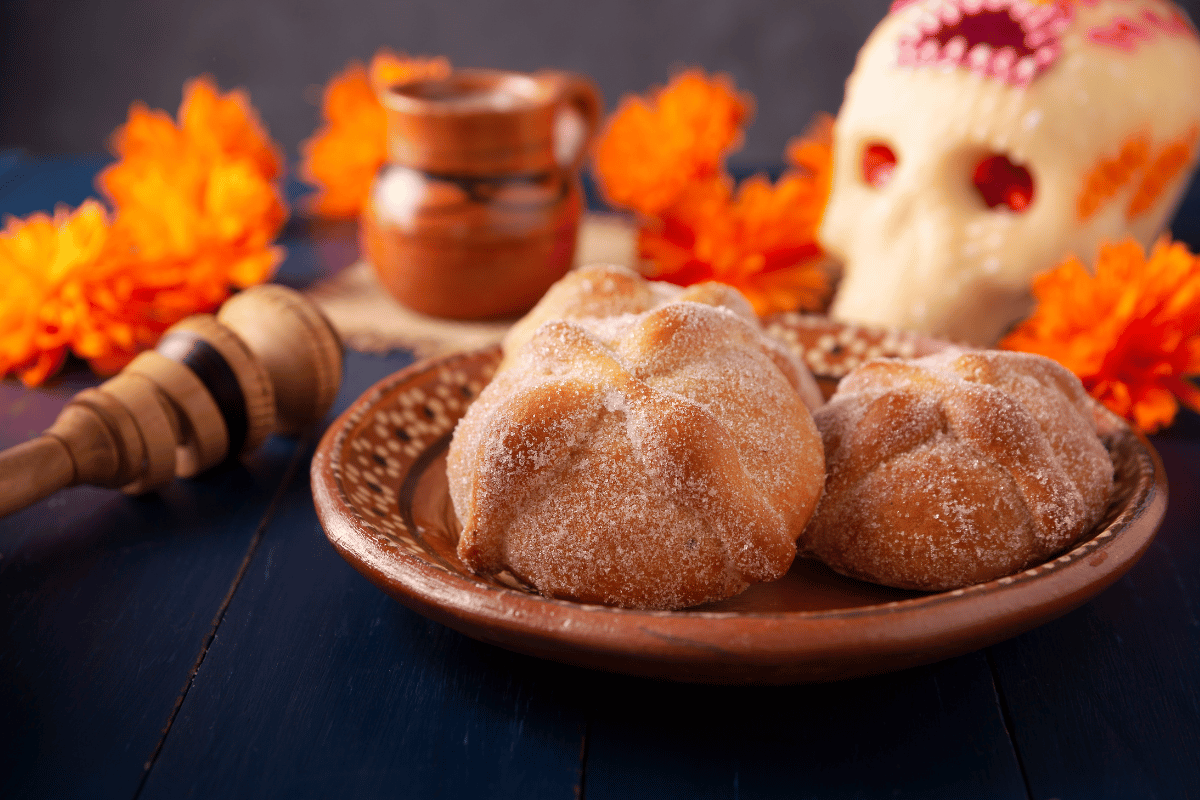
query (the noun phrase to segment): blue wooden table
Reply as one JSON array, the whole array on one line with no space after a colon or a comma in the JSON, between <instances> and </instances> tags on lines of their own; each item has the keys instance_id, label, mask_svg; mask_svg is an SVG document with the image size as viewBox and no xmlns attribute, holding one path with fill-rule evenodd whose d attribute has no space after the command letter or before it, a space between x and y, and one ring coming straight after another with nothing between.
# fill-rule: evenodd
<instances>
[{"instance_id":1,"label":"blue wooden table","mask_svg":"<svg viewBox=\"0 0 1200 800\"><path fill-rule=\"evenodd\" d=\"M533 798L989 798L1049 800L1200 797L1200 417L1185 413L1174 428L1153 438L1170 478L1170 504L1163 527L1144 559L1118 583L1072 614L1002 644L927 667L837 684L775 688L726 688L658 683L561 666L479 644L405 609L379 592L336 554L317 525L307 471L319 430L300 440L274 438L256 456L138 499L91 487L70 489L0 521L0 798L352 797ZM99 158L35 160L0 153L0 213L23 215L89 196ZM0 382L0 448L23 441L48 427L70 395L96 380L77 368L37 391ZM278 279L300 286L347 264L355 250L345 231L320 229L298 221L284 232L289 255ZM380 357L352 353L331 419L370 385L411 361L406 352ZM1193 192L1176 222L1177 236L1200 246L1200 198Z\"/></svg>"}]
</instances>

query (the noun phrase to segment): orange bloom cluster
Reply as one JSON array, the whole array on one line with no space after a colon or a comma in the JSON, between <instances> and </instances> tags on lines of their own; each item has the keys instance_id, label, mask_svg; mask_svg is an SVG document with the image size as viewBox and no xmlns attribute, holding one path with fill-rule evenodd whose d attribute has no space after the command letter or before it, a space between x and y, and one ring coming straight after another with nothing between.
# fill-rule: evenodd
<instances>
[{"instance_id":1,"label":"orange bloom cluster","mask_svg":"<svg viewBox=\"0 0 1200 800\"><path fill-rule=\"evenodd\" d=\"M753 98L737 92L731 81L724 76L708 77L698 71L684 71L666 87L649 98L627 97L608 121L594 148L594 170L610 203L653 218L674 205L693 183L711 181L721 174L725 157L741 143L742 129L753 112Z\"/></svg>"},{"instance_id":2,"label":"orange bloom cluster","mask_svg":"<svg viewBox=\"0 0 1200 800\"><path fill-rule=\"evenodd\" d=\"M1076 373L1093 396L1147 434L1172 423L1180 402L1200 412L1200 392L1188 378L1200 375L1200 261L1182 244L1162 239L1147 258L1140 245L1131 240L1101 248L1093 276L1077 258L1070 258L1055 269L1035 278L1032 289L1039 303L1033 315L1004 339L1000 346L1052 357Z\"/></svg>"},{"instance_id":3,"label":"orange bloom cluster","mask_svg":"<svg viewBox=\"0 0 1200 800\"><path fill-rule=\"evenodd\" d=\"M95 283L106 284L114 262L107 257L110 231L106 212L98 202L89 199L74 214L62 207L51 217L43 213L33 214L25 221L9 218L0 234L0 375L16 372L27 385L38 385L59 368L70 346L77 342L86 349L100 352L108 340L115 339L127 347L133 347L133 331L128 325L114 324L111 318L120 310L110 294L100 297L89 291Z\"/></svg>"},{"instance_id":4,"label":"orange bloom cluster","mask_svg":"<svg viewBox=\"0 0 1200 800\"><path fill-rule=\"evenodd\" d=\"M728 283L745 294L760 315L785 310L821 310L827 302L831 289L816 234L829 192L831 176L832 118L822 117L805 137L788 146L789 169L775 184L758 175L737 186L724 170L724 158L740 141L754 101L736 92L730 80L689 70L649 98L627 98L608 121L595 147L594 169L600 189L610 204L635 212L640 216L639 249L650 277L683 285L712 280Z\"/></svg>"},{"instance_id":5,"label":"orange bloom cluster","mask_svg":"<svg viewBox=\"0 0 1200 800\"><path fill-rule=\"evenodd\" d=\"M177 123L164 113L133 105L127 123L114 134L113 147L119 160L101 173L96 182L115 208L111 217L97 201L88 200L74 214L65 209L8 221L0 236L0 376L14 371L29 385L37 385L56 370L70 349L102 374L116 372L142 350L153 346L168 327L189 314L215 309L234 287L245 287L268 279L283 255L272 243L288 215L275 183L282 170L282 158L262 128L244 92L221 95L209 79L198 79L186 85Z\"/></svg>"},{"instance_id":6,"label":"orange bloom cluster","mask_svg":"<svg viewBox=\"0 0 1200 800\"><path fill-rule=\"evenodd\" d=\"M371 61L370 73L360 64L352 64L331 80L324 91L322 109L325 124L313 137L302 144L300 176L319 189L312 203L312 211L321 216L333 218L356 217L364 208L371 184L387 156L386 119L384 110L377 97L377 88L424 78L440 78L449 75L451 65L445 58L413 59L397 56L386 50L380 50Z\"/></svg>"}]
</instances>

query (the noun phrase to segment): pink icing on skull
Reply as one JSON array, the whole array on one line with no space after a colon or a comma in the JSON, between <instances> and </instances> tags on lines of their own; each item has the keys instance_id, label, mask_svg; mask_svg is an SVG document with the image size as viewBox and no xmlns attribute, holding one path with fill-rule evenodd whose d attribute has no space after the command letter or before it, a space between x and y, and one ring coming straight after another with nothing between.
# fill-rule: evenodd
<instances>
[{"instance_id":1,"label":"pink icing on skull","mask_svg":"<svg viewBox=\"0 0 1200 800\"><path fill-rule=\"evenodd\" d=\"M1181 12L1165 0L909 0L896 3L862 48L835 127L833 188L820 233L825 248L844 262L844 274L830 314L840 319L914 329L985 346L993 343L1030 310L1029 279L1073 254L1091 264L1102 241L1133 237L1148 246L1163 230L1187 183L1200 139L1200 41Z\"/></svg>"},{"instance_id":2,"label":"pink icing on skull","mask_svg":"<svg viewBox=\"0 0 1200 800\"><path fill-rule=\"evenodd\" d=\"M1059 35L1070 25L1072 16L1070 5L1040 5L1024 0L949 0L932 9L925 10L912 21L912 25L899 39L899 64L903 66L934 66L967 69L980 75L992 77L1017 85L1026 85L1052 65L1060 53Z\"/></svg>"}]
</instances>

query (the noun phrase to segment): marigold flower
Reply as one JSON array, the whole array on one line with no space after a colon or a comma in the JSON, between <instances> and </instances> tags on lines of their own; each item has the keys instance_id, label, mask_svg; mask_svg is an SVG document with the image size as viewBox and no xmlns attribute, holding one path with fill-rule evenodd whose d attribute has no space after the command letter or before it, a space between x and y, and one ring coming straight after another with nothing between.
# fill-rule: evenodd
<instances>
[{"instance_id":1,"label":"marigold flower","mask_svg":"<svg viewBox=\"0 0 1200 800\"><path fill-rule=\"evenodd\" d=\"M210 80L202 78L187 84L176 124L165 114L134 104L127 123L113 135L114 150L121 160L101 173L97 183L116 208L113 243L123 248L117 256L125 278L115 295L128 305L129 313L116 315L133 328L136 348L150 346L167 327L191 313L213 310L228 296L231 287L243 288L267 279L282 259L282 250L271 246L289 214L275 183L282 171L282 157L266 134L244 93L236 91L221 96ZM79 353L108 369L126 359L126 354Z\"/></svg>"},{"instance_id":2,"label":"marigold flower","mask_svg":"<svg viewBox=\"0 0 1200 800\"><path fill-rule=\"evenodd\" d=\"M728 76L709 77L697 69L680 73L667 87L652 94L650 98L627 97L608 120L594 147L594 171L608 202L650 216L662 213L678 199L688 184L711 177L721 171L725 156L740 144L743 126L753 112L753 97L737 92Z\"/></svg>"},{"instance_id":3,"label":"marigold flower","mask_svg":"<svg viewBox=\"0 0 1200 800\"><path fill-rule=\"evenodd\" d=\"M1101 247L1093 276L1077 258L1069 258L1058 267L1033 279L1033 293L1039 304L1033 314L1000 343L1005 348L1037 353L1056 359L1075 373L1095 398L1145 432L1153 432L1172 423L1180 402L1200 412L1200 392L1188 378L1200 375L1200 261L1182 244L1163 239L1158 242L1147 259L1140 245L1131 240Z\"/></svg>"},{"instance_id":4,"label":"marigold flower","mask_svg":"<svg viewBox=\"0 0 1200 800\"><path fill-rule=\"evenodd\" d=\"M222 96L209 78L191 80L185 87L184 98L179 111L179 129L186 135L190 145L216 162L250 160L256 174L272 181L282 176L284 160L281 152L265 131L246 93L240 90L234 90Z\"/></svg>"},{"instance_id":5,"label":"marigold flower","mask_svg":"<svg viewBox=\"0 0 1200 800\"><path fill-rule=\"evenodd\" d=\"M650 277L685 285L712 279L730 284L745 294L760 315L786 310L823 310L831 291L823 254L815 238L831 184L832 118L822 115L805 136L789 144L789 168L774 185L764 176L754 176L736 187L724 170L724 156L739 139L753 99L738 94L726 78L707 79L701 72L687 72L651 100L627 99L609 122L596 147L595 168L600 187L610 202L640 214L639 251Z\"/></svg>"},{"instance_id":6,"label":"marigold flower","mask_svg":"<svg viewBox=\"0 0 1200 800\"><path fill-rule=\"evenodd\" d=\"M90 289L98 281L104 281L109 264L104 257L109 238L109 225L106 212L98 202L89 199L74 212L60 206L53 215L34 213L24 220L9 218L0 234L0 376L15 372L27 386L38 385L59 368L69 348L79 342L91 343L107 334L94 321L94 306L97 301ZM123 330L109 332L123 341L130 332Z\"/></svg>"},{"instance_id":7,"label":"marigold flower","mask_svg":"<svg viewBox=\"0 0 1200 800\"><path fill-rule=\"evenodd\" d=\"M823 197L808 178L797 172L786 173L774 186L763 176L751 177L734 190L730 179L719 177L691 185L677 202L654 223L643 226L639 232L639 254L649 262L650 277L685 285L707 280L722 281L742 291L760 316L783 310L821 310L829 298L830 290L821 250L815 238Z\"/></svg>"},{"instance_id":8,"label":"marigold flower","mask_svg":"<svg viewBox=\"0 0 1200 800\"><path fill-rule=\"evenodd\" d=\"M450 73L450 63L444 58L404 58L382 49L373 58L369 72L360 63L353 63L332 79L325 89L322 103L323 127L301 146L300 176L319 190L311 202L311 210L317 215L333 218L349 218L360 214L365 205L372 182L387 158L386 115L376 95L376 88L418 79L445 77Z\"/></svg>"},{"instance_id":9,"label":"marigold flower","mask_svg":"<svg viewBox=\"0 0 1200 800\"><path fill-rule=\"evenodd\" d=\"M74 213L60 208L52 218L42 213L9 222L0 237L0 376L14 371L29 385L39 384L57 369L69 348L102 374L118 371L141 350L153 346L168 327L189 314L215 309L234 287L244 287L266 280L282 258L282 250L271 245L288 215L275 183L283 161L242 92L221 95L209 79L198 79L186 85L177 125L167 114L134 103L127 123L116 131L111 142L119 160L99 175L96 182L115 207L111 218L97 201L88 200Z\"/></svg>"}]
</instances>

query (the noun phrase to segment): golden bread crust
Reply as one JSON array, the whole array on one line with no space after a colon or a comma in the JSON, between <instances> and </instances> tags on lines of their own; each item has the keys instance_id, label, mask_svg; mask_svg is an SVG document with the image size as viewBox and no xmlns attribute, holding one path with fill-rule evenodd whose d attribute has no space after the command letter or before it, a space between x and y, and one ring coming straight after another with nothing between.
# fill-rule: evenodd
<instances>
[{"instance_id":1,"label":"golden bread crust","mask_svg":"<svg viewBox=\"0 0 1200 800\"><path fill-rule=\"evenodd\" d=\"M1045 560L1073 544L1101 518L1112 491L1113 465L1097 431L1092 402L1077 379L1054 361L1028 354L993 351L952 351L914 361L876 360L845 377L831 401L815 415L827 456L826 494L803 537L801 549L843 573L885 585L922 590L944 590L982 582L1013 573Z\"/></svg>"},{"instance_id":2,"label":"golden bread crust","mask_svg":"<svg viewBox=\"0 0 1200 800\"><path fill-rule=\"evenodd\" d=\"M760 329L729 309L692 302L672 302L642 313L599 319L546 321L468 410L456 430L447 461L451 495L463 527L458 554L471 570L488 574L507 569L548 596L638 608L681 608L737 594L752 582L781 578L795 557L795 542L816 505L825 476L820 437L805 406L774 360Z\"/></svg>"},{"instance_id":3,"label":"golden bread crust","mask_svg":"<svg viewBox=\"0 0 1200 800\"><path fill-rule=\"evenodd\" d=\"M502 341L503 359L499 369L504 370L510 367L541 325L552 320L600 319L642 313L670 302L688 301L727 309L755 328L761 329L752 305L733 287L718 282L705 282L684 288L670 283L647 280L625 266L598 264L582 267L569 273L553 285L534 308L514 324ZM812 411L825 402L818 385L807 367L778 341L764 334L768 353Z\"/></svg>"}]
</instances>

